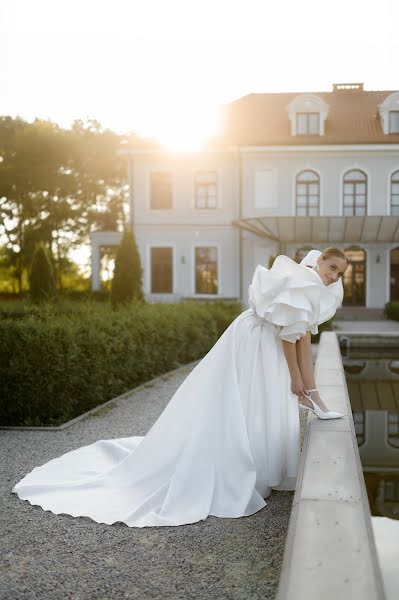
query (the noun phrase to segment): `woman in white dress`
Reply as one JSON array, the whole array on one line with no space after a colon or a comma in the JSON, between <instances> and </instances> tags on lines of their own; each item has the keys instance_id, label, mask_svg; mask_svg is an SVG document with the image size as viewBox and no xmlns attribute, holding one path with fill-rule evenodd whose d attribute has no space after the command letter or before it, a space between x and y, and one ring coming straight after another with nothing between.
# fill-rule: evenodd
<instances>
[{"instance_id":1,"label":"woman in white dress","mask_svg":"<svg viewBox=\"0 0 399 600\"><path fill-rule=\"evenodd\" d=\"M313 249L299 265L284 254L277 257L271 269L257 265L249 291L249 309L240 314L183 382L146 436L102 440L66 453L34 469L11 489L20 498L54 513L89 517L99 523L123 522L131 527L160 526L176 526L206 519L209 515L232 518L251 515L266 506L265 498L274 490L295 490L300 452L298 401L321 418L339 418L343 415L328 410L315 389L309 332L317 333L317 326L333 316L343 297L341 277L347 266L345 254L335 247L321 253Z\"/></svg>"}]
</instances>

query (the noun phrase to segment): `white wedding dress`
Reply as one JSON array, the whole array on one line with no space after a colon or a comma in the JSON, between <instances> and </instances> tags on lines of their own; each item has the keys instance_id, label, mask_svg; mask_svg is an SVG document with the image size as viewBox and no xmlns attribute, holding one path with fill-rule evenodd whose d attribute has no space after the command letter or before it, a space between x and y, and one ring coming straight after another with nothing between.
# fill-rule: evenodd
<instances>
[{"instance_id":1,"label":"white wedding dress","mask_svg":"<svg viewBox=\"0 0 399 600\"><path fill-rule=\"evenodd\" d=\"M295 490L300 451L298 399L290 390L290 379L281 339L294 342L309 331L317 333L317 325L332 317L342 300L342 281L325 286L316 271L304 265L313 265L320 252L313 250L299 265L285 255L278 256L270 270L262 266L256 268L249 290L250 308L239 315L183 382L146 436L102 440L66 453L34 469L11 489L20 498L54 513L89 517L99 523L123 522L131 527L160 526L175 526L205 520L209 515L232 518L250 515L266 506L265 500L272 490Z\"/></svg>"}]
</instances>

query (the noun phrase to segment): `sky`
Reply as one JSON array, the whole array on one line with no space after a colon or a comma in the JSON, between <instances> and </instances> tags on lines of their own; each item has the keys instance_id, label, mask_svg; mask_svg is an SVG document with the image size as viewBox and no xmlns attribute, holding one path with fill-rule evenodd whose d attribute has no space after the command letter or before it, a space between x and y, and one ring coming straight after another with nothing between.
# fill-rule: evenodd
<instances>
[{"instance_id":1,"label":"sky","mask_svg":"<svg viewBox=\"0 0 399 600\"><path fill-rule=\"evenodd\" d=\"M337 82L363 82L366 89L399 89L399 38L397 31L399 4L396 0L335 0L329 3L316 0L0 0L0 114L20 115L28 120L47 118L67 127L77 118L94 118L119 133L131 132L156 137L171 148L189 149L217 130L220 106L249 93L292 91L330 91Z\"/></svg>"},{"instance_id":2,"label":"sky","mask_svg":"<svg viewBox=\"0 0 399 600\"><path fill-rule=\"evenodd\" d=\"M104 126L120 133L134 132L142 136L158 138L170 150L186 151L195 149L220 127L220 106L250 93L271 92L331 91L333 83L363 82L366 90L399 90L399 37L396 32L399 19L399 0L387 0L262 0L0 0L0 115L20 116L31 122L36 117L52 120L67 128L75 119L95 118ZM84 247L73 256L79 263L89 265L89 249Z\"/></svg>"}]
</instances>

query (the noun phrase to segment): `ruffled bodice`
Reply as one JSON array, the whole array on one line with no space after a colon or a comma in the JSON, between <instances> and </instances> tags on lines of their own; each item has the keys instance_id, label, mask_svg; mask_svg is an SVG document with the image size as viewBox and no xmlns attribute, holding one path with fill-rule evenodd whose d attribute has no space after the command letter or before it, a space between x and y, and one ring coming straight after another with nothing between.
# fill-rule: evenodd
<instances>
[{"instance_id":1,"label":"ruffled bodice","mask_svg":"<svg viewBox=\"0 0 399 600\"><path fill-rule=\"evenodd\" d=\"M318 331L318 326L332 317L343 300L343 288L341 280L327 286L313 268L316 259L320 252L313 249L303 261L299 264L287 256L281 255L276 258L271 269L258 265L255 270L252 282L249 288L249 305L258 318L279 327L279 335L281 339L294 343L309 331L315 335Z\"/></svg>"}]
</instances>

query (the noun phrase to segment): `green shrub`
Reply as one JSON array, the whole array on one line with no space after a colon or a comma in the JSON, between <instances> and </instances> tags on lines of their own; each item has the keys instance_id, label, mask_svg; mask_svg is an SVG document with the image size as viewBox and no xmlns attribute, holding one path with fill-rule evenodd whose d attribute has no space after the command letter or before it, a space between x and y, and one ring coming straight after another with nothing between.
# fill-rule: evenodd
<instances>
[{"instance_id":1,"label":"green shrub","mask_svg":"<svg viewBox=\"0 0 399 600\"><path fill-rule=\"evenodd\" d=\"M398 301L394 302L389 302L385 304L384 311L385 316L389 319L395 320L399 320L399 303Z\"/></svg>"},{"instance_id":2,"label":"green shrub","mask_svg":"<svg viewBox=\"0 0 399 600\"><path fill-rule=\"evenodd\" d=\"M133 232L130 230L126 230L118 247L115 262L115 266L111 289L111 302L114 307L131 302L132 300L137 301L143 301L142 284L142 269L138 250Z\"/></svg>"},{"instance_id":3,"label":"green shrub","mask_svg":"<svg viewBox=\"0 0 399 600\"><path fill-rule=\"evenodd\" d=\"M18 318L3 317L0 321L0 422L4 425L58 425L140 384L177 366L203 357L215 343L221 330L240 312L239 305L228 306L226 316L223 316L223 305L173 304L138 304L115 311L108 304L63 302L55 304L25 305L25 312L19 307Z\"/></svg>"},{"instance_id":4,"label":"green shrub","mask_svg":"<svg viewBox=\"0 0 399 600\"><path fill-rule=\"evenodd\" d=\"M55 278L52 264L49 257L46 249L42 243L39 243L36 247L32 260L29 276L30 299L34 302L40 302L54 299L56 294Z\"/></svg>"}]
</instances>

